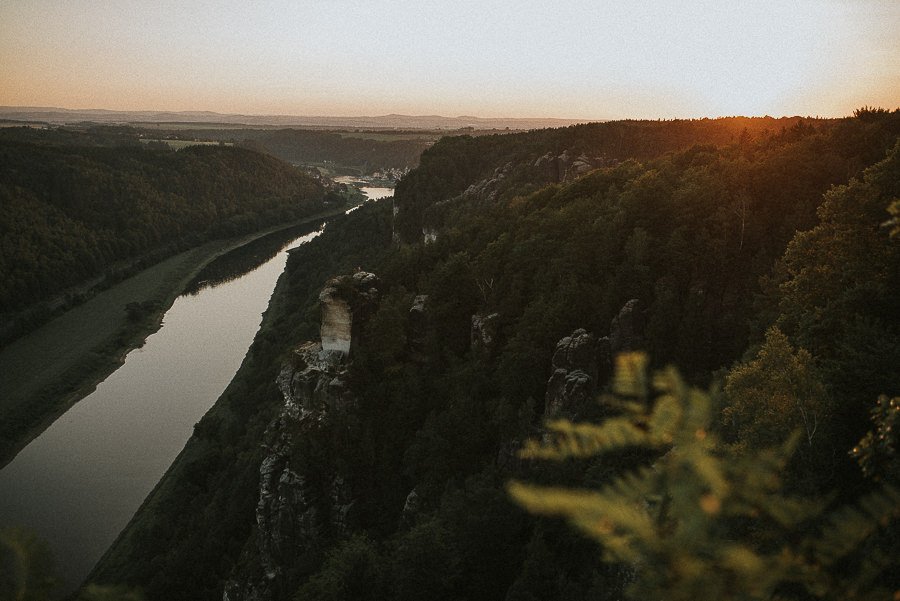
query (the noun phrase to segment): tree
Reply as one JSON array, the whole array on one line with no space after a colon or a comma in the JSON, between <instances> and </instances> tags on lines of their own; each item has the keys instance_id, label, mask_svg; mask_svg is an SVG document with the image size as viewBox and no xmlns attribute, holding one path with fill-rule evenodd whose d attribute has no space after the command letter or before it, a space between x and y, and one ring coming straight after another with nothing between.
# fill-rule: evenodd
<instances>
[{"instance_id":1,"label":"tree","mask_svg":"<svg viewBox=\"0 0 900 601\"><path fill-rule=\"evenodd\" d=\"M735 442L743 448L761 448L780 444L796 430L802 430L806 445L812 448L820 429L826 422L826 393L814 369L811 355L803 349L795 350L786 337L776 326L766 332L765 342L753 360L734 367L726 377L725 394L729 402L723 412L724 421L733 434Z\"/></svg>"}]
</instances>

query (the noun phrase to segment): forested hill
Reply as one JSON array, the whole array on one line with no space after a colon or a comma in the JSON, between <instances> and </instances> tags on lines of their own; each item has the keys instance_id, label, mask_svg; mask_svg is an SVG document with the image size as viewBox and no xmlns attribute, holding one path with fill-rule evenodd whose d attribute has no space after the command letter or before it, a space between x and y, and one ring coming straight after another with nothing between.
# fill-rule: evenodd
<instances>
[{"instance_id":1,"label":"forested hill","mask_svg":"<svg viewBox=\"0 0 900 601\"><path fill-rule=\"evenodd\" d=\"M307 215L322 209L323 191L317 181L277 159L250 150L223 146L193 146L177 152L143 146L132 136L118 135L114 129L106 132L7 128L0 131L0 309L0 313L18 310L49 298L72 285L100 276L111 264L156 252L166 253L217 237L233 236Z\"/></svg>"},{"instance_id":2,"label":"forested hill","mask_svg":"<svg viewBox=\"0 0 900 601\"><path fill-rule=\"evenodd\" d=\"M400 184L395 204L373 203L350 214L291 256L262 329L234 383L198 425L182 456L94 573L95 582L141 588L150 599L291 599L614 600L642 586L638 599L883 598L898 589L896 495L884 483L900 486L896 447L900 400L875 402L879 394L900 397L900 239L884 226L900 192L900 112L863 110L851 119L824 121L727 120L665 123L623 122L502 136L444 138ZM354 312L349 358L330 364L307 341L318 341L320 300L342 295ZM651 367L674 366L699 387L716 381L725 391L712 399L680 384L650 399L639 387L675 381L671 375L646 380L635 356L631 372L612 380L613 354L637 350L648 352ZM567 498L558 488L528 505L543 513L571 515L587 538L557 519L529 516L506 492L510 480L603 492ZM524 459L518 452L528 438L559 443L555 457L569 451L577 457L560 464ZM616 420L613 428L547 431L545 419ZM816 511L868 495L861 510L826 519ZM608 403L597 396L630 386L627 398ZM836 524L845 529L824 542L811 540ZM644 414L659 399L669 413ZM590 454L607 446L615 451L598 459Z\"/></svg>"},{"instance_id":3,"label":"forested hill","mask_svg":"<svg viewBox=\"0 0 900 601\"><path fill-rule=\"evenodd\" d=\"M432 205L452 199L481 179L491 185L492 197L507 201L516 196L522 196L548 185L574 178L596 168L608 167L629 159L647 160L690 147L708 151L713 147L735 146L757 158L763 153L789 152L799 161L803 152L812 152L813 143L842 163L834 166L833 180L840 181L880 158L878 152L899 133L896 119L879 119L879 115L866 113L856 120L823 120L798 118L733 118L665 121L620 121L589 124L503 136L459 137L445 138L424 152L420 160L423 168L412 173L399 184L395 197L402 210L397 225L398 232L407 242L419 239L428 220L425 214ZM765 182L753 181L753 186L764 187Z\"/></svg>"}]
</instances>

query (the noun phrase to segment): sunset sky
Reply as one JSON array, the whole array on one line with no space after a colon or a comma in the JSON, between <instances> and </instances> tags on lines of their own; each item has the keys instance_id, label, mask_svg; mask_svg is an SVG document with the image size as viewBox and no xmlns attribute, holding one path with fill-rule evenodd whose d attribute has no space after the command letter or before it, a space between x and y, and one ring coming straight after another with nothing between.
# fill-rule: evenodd
<instances>
[{"instance_id":1,"label":"sunset sky","mask_svg":"<svg viewBox=\"0 0 900 601\"><path fill-rule=\"evenodd\" d=\"M208 110L226 113L317 115L377 115L390 113L594 119L694 117L728 115L846 115L862 105L900 107L900 0L764 0L748 2L647 0L643 1L496 2L476 0L393 2L385 0L269 1L1 0L0 5L0 104L130 110Z\"/></svg>"}]
</instances>

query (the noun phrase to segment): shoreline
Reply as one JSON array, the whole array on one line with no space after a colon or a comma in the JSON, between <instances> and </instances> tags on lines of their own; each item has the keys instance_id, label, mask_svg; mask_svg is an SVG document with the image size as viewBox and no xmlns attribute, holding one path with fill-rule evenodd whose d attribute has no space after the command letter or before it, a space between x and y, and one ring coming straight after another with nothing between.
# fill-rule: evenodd
<instances>
[{"instance_id":1,"label":"shoreline","mask_svg":"<svg viewBox=\"0 0 900 601\"><path fill-rule=\"evenodd\" d=\"M287 229L322 219L327 219L343 213L348 207L344 206L338 209L326 211L285 224L281 224L235 238L211 241L178 254L146 269L102 292L98 295L113 295L130 280L139 277L169 261L187 263L184 267L173 267L168 275L174 282L165 289L138 300L138 302L154 302L158 305L136 324L128 321L107 333L102 343L82 352L60 373L44 382L31 394L13 406L13 410L41 403L41 399L58 394L58 400L47 402L46 407L35 420L21 431L13 430L13 435L3 442L4 448L0 449L0 469L4 468L31 442L76 404L95 390L97 386L118 369L130 352L142 346L148 337L160 330L165 314L197 274L214 260L254 241ZM21 338L25 341L39 332L45 335L54 330L54 323L84 305L78 305ZM84 371L80 375L70 378L66 377L73 371ZM93 360L97 363L87 368L84 364ZM58 393L54 388L62 388Z\"/></svg>"},{"instance_id":2,"label":"shoreline","mask_svg":"<svg viewBox=\"0 0 900 601\"><path fill-rule=\"evenodd\" d=\"M100 570L121 552L120 548L129 544L129 539L134 528L146 519L144 511L152 512L152 507L158 504L160 499L174 483L188 461L202 451L206 443L193 434L184 445L137 508L132 516L103 553L76 590L81 590L88 584L110 584L94 582ZM278 277L266 310L263 314L260 326L240 365L226 387L205 414L204 418L210 415L229 411L221 402L229 394L248 368L250 353L260 331L268 327L275 316L273 305L283 301L285 283L282 272Z\"/></svg>"}]
</instances>

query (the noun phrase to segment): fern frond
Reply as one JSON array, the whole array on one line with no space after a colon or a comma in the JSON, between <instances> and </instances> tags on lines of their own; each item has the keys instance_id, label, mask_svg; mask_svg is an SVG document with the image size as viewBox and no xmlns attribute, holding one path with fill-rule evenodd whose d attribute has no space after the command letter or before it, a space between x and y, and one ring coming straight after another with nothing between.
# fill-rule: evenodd
<instances>
[{"instance_id":1,"label":"fern frond","mask_svg":"<svg viewBox=\"0 0 900 601\"><path fill-rule=\"evenodd\" d=\"M653 437L661 441L672 442L675 434L681 421L683 410L676 397L668 394L666 394L658 398L648 421L648 427L649 431Z\"/></svg>"},{"instance_id":2,"label":"fern frond","mask_svg":"<svg viewBox=\"0 0 900 601\"><path fill-rule=\"evenodd\" d=\"M900 516L900 490L891 486L886 486L881 490L867 495L856 505L837 510L829 517L828 524L817 541L813 542L813 552L817 559L826 565L830 565L851 552L858 549L859 545L876 531Z\"/></svg>"},{"instance_id":3,"label":"fern frond","mask_svg":"<svg viewBox=\"0 0 900 601\"><path fill-rule=\"evenodd\" d=\"M700 479L709 488L710 492L719 497L723 497L728 494L729 486L725 476L723 467L719 459L711 455L694 452L689 458L691 468Z\"/></svg>"},{"instance_id":4,"label":"fern frond","mask_svg":"<svg viewBox=\"0 0 900 601\"><path fill-rule=\"evenodd\" d=\"M660 451L651 467L641 467L620 476L598 490L577 490L510 483L509 494L532 513L563 517L602 546L606 561L626 562L642 573L628 588L631 598L688 601L699 599L773 599L773 594L795 594L818 599L877 599L893 593L885 589L884 574L896 565L896 541L889 541L886 533L876 534L900 516L900 489L889 487L864 497L856 504L828 515L818 538L802 538L797 526L814 519L819 521L830 498L802 499L785 495L781 478L800 437L799 431L780 447L767 449L722 447L710 425L714 408L713 396L688 386L672 368L647 377L645 355L634 353L618 357L614 388L619 397L611 402L622 414L599 424L550 423L544 443L530 442L522 456L553 459L593 456L607 451L632 448ZM772 541L785 540L772 549Z\"/></svg>"},{"instance_id":5,"label":"fern frond","mask_svg":"<svg viewBox=\"0 0 900 601\"><path fill-rule=\"evenodd\" d=\"M825 501L804 499L793 497L779 497L774 495L754 494L743 494L740 506L746 510L740 512L746 515L766 515L779 525L786 528L792 528L801 523L821 514L822 509L826 505Z\"/></svg>"},{"instance_id":6,"label":"fern frond","mask_svg":"<svg viewBox=\"0 0 900 601\"><path fill-rule=\"evenodd\" d=\"M646 407L644 403L630 400L626 400L609 394L605 394L600 396L599 400L602 405L631 416L637 421L642 421L646 414Z\"/></svg>"},{"instance_id":7,"label":"fern frond","mask_svg":"<svg viewBox=\"0 0 900 601\"><path fill-rule=\"evenodd\" d=\"M561 488L532 486L512 481L508 486L508 492L514 499L532 513L564 517L589 536L602 543L606 551L620 561L637 561L642 555L633 545L634 540L644 543L657 537L652 519L639 501L626 502L620 497L599 492L590 492Z\"/></svg>"},{"instance_id":8,"label":"fern frond","mask_svg":"<svg viewBox=\"0 0 900 601\"><path fill-rule=\"evenodd\" d=\"M624 418L612 418L600 425L585 423L576 424L563 419L549 423L546 427L551 433L547 442L542 442L531 440L527 441L520 454L523 458L559 460L569 458L583 458L595 456L601 453L629 447L649 446L653 447L660 446L660 442L655 440L646 430L635 425L632 420Z\"/></svg>"},{"instance_id":9,"label":"fern frond","mask_svg":"<svg viewBox=\"0 0 900 601\"><path fill-rule=\"evenodd\" d=\"M649 360L646 354L638 352L617 354L615 361L615 368L612 386L613 392L620 396L643 399L647 398L649 391L647 371Z\"/></svg>"},{"instance_id":10,"label":"fern frond","mask_svg":"<svg viewBox=\"0 0 900 601\"><path fill-rule=\"evenodd\" d=\"M651 468L647 467L643 467L628 472L614 480L609 484L601 489L601 494L610 497L621 496L619 498L630 499L637 501L645 498L654 493L658 493L658 477L656 472Z\"/></svg>"}]
</instances>

